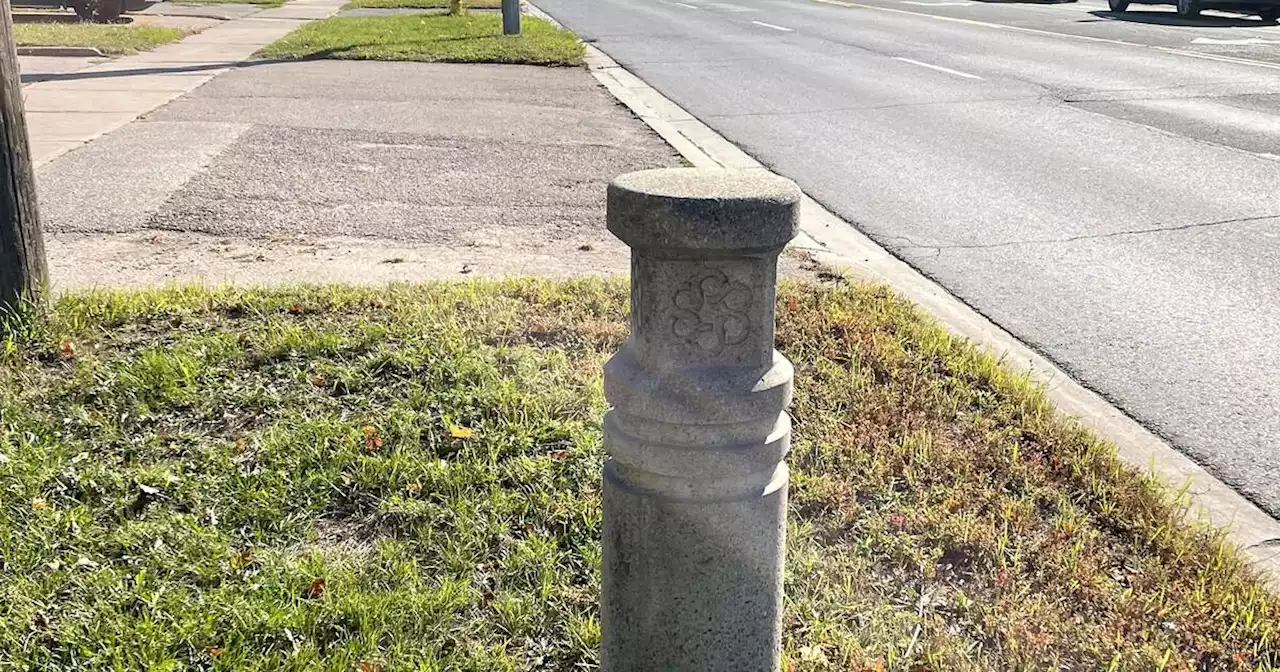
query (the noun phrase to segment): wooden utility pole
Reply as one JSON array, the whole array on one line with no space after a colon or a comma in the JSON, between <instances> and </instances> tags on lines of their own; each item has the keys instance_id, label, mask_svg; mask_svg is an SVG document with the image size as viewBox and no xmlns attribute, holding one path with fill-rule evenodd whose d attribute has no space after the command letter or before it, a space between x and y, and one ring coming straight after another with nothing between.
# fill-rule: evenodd
<instances>
[{"instance_id":1,"label":"wooden utility pole","mask_svg":"<svg viewBox=\"0 0 1280 672\"><path fill-rule=\"evenodd\" d=\"M32 157L29 146L9 0L0 0L0 313L18 308L23 301L36 299L46 285L47 271L43 241L38 215Z\"/></svg>"}]
</instances>

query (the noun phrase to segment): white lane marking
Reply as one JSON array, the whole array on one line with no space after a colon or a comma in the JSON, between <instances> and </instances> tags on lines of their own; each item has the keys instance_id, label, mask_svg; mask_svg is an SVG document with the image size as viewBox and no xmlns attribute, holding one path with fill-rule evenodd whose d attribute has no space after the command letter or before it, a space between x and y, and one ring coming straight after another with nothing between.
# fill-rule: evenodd
<instances>
[{"instance_id":1,"label":"white lane marking","mask_svg":"<svg viewBox=\"0 0 1280 672\"><path fill-rule=\"evenodd\" d=\"M694 10L701 9L694 5L679 2L672 3L689 9L696 9Z\"/></svg>"},{"instance_id":2,"label":"white lane marking","mask_svg":"<svg viewBox=\"0 0 1280 672\"><path fill-rule=\"evenodd\" d=\"M1255 45L1280 44L1280 41L1258 38L1232 39L1219 39L1203 37L1199 37L1191 40L1191 44L1222 45Z\"/></svg>"},{"instance_id":3,"label":"white lane marking","mask_svg":"<svg viewBox=\"0 0 1280 672\"><path fill-rule=\"evenodd\" d=\"M843 0L812 0L815 2L849 8L864 9L922 17L942 21L1040 35L1071 38L1085 41L1143 47L1147 45L1106 38L1055 32L1005 24L955 17L931 14L915 11L850 2Z\"/></svg>"},{"instance_id":4,"label":"white lane marking","mask_svg":"<svg viewBox=\"0 0 1280 672\"><path fill-rule=\"evenodd\" d=\"M894 57L894 59L903 62L945 73L969 79L982 80L983 78L976 75L966 73L948 68L927 63L908 58L898 57Z\"/></svg>"},{"instance_id":5,"label":"white lane marking","mask_svg":"<svg viewBox=\"0 0 1280 672\"><path fill-rule=\"evenodd\" d=\"M941 2L922 2L915 0L900 0L902 4L932 7L955 6L969 6L977 3L964 1L956 2L951 2L947 1Z\"/></svg>"},{"instance_id":6,"label":"white lane marking","mask_svg":"<svg viewBox=\"0 0 1280 672\"><path fill-rule=\"evenodd\" d=\"M723 11L735 13L743 13L756 12L756 9L747 7L718 2L709 2L708 5Z\"/></svg>"},{"instance_id":7,"label":"white lane marking","mask_svg":"<svg viewBox=\"0 0 1280 672\"><path fill-rule=\"evenodd\" d=\"M770 28L776 30L786 32L793 32L793 29L777 25L759 21L752 21L751 23L764 27Z\"/></svg>"},{"instance_id":8,"label":"white lane marking","mask_svg":"<svg viewBox=\"0 0 1280 672\"><path fill-rule=\"evenodd\" d=\"M1207 60L1211 60L1266 68L1280 70L1280 64L1266 62L1243 58L1208 53L1188 51L1180 49L1165 47L1152 47L1155 49L1169 53L1174 54Z\"/></svg>"},{"instance_id":9,"label":"white lane marking","mask_svg":"<svg viewBox=\"0 0 1280 672\"><path fill-rule=\"evenodd\" d=\"M919 12L850 2L843 0L811 0L815 2L849 8L864 9L922 17L936 20L1052 37L1157 50L1172 54L1217 61L1280 70L1280 63L1273 63L1243 58L1185 50L1177 48L1149 45L1121 40L1056 32L1003 24Z\"/></svg>"}]
</instances>

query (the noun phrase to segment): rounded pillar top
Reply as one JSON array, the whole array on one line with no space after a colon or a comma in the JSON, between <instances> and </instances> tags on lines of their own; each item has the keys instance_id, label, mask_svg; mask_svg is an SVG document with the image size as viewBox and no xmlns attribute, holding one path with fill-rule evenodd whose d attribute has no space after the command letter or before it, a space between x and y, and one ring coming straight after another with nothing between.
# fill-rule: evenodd
<instances>
[{"instance_id":1,"label":"rounded pillar top","mask_svg":"<svg viewBox=\"0 0 1280 672\"><path fill-rule=\"evenodd\" d=\"M672 168L627 173L614 180L608 187L607 220L609 230L632 248L677 253L728 255L781 250L795 235L798 229L801 191L791 180L763 171L739 171L720 169Z\"/></svg>"}]
</instances>

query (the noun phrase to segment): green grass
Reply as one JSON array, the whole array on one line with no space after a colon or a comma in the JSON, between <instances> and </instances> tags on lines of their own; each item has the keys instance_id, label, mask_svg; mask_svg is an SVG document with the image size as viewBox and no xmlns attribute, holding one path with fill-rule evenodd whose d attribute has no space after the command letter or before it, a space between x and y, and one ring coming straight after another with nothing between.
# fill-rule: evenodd
<instances>
[{"instance_id":1,"label":"green grass","mask_svg":"<svg viewBox=\"0 0 1280 672\"><path fill-rule=\"evenodd\" d=\"M502 36L501 17L495 14L473 14L458 17L439 15L402 15L367 17L337 17L307 24L260 51L259 56L274 58L325 58L438 62L502 63L565 66L582 64L583 47L572 34L533 17L523 17L521 36Z\"/></svg>"},{"instance_id":2,"label":"green grass","mask_svg":"<svg viewBox=\"0 0 1280 672\"><path fill-rule=\"evenodd\" d=\"M147 50L182 39L186 33L178 28L155 26L107 25L85 23L20 23L13 26L17 46L56 46L97 48L106 55L125 55Z\"/></svg>"},{"instance_id":3,"label":"green grass","mask_svg":"<svg viewBox=\"0 0 1280 672\"><path fill-rule=\"evenodd\" d=\"M180 290L65 296L49 315L0 340L0 670L460 670L589 670L597 667L602 388L600 366L625 337L626 286L619 282L513 281L372 289ZM1271 670L1280 665L1280 603L1255 582L1215 531L1183 526L1177 499L1118 463L1111 447L1056 416L1038 389L880 288L854 285L835 291L789 285L779 297L778 344L796 366L785 642L788 670L1144 670Z\"/></svg>"},{"instance_id":4,"label":"green grass","mask_svg":"<svg viewBox=\"0 0 1280 672\"><path fill-rule=\"evenodd\" d=\"M424 9L447 8L450 0L352 0L343 9L362 8L415 8ZM463 0L464 7L475 9L500 9L502 0Z\"/></svg>"}]
</instances>

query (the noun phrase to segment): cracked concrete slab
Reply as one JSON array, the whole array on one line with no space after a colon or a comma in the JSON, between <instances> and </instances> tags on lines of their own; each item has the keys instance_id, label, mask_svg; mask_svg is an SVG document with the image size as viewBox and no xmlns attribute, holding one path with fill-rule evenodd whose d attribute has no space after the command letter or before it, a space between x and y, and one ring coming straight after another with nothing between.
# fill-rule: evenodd
<instances>
[{"instance_id":1,"label":"cracked concrete slab","mask_svg":"<svg viewBox=\"0 0 1280 672\"><path fill-rule=\"evenodd\" d=\"M107 61L107 57L63 57L41 56L18 56L22 84L28 84L53 78L60 74L79 71Z\"/></svg>"},{"instance_id":2,"label":"cracked concrete slab","mask_svg":"<svg viewBox=\"0 0 1280 672\"><path fill-rule=\"evenodd\" d=\"M134 285L179 280L252 282L405 280L484 274L535 273L562 276L626 271L629 255L604 228L604 186L620 172L680 164L670 148L613 100L581 69L391 63L303 62L258 64L234 70L131 125L69 154L40 169L40 186L55 286Z\"/></svg>"},{"instance_id":3,"label":"cracked concrete slab","mask_svg":"<svg viewBox=\"0 0 1280 672\"><path fill-rule=\"evenodd\" d=\"M131 12L131 14L162 16L189 17L202 17L226 20L231 20L246 17L262 11L262 7L257 5L242 3L217 3L184 4L180 2L164 1L154 4L138 12Z\"/></svg>"},{"instance_id":4,"label":"cracked concrete slab","mask_svg":"<svg viewBox=\"0 0 1280 672\"><path fill-rule=\"evenodd\" d=\"M143 227L151 213L161 208L174 192L200 172L219 154L250 128L245 124L218 122L157 122L131 124L37 169L37 177L42 219L46 230L53 234L74 231L132 231Z\"/></svg>"}]
</instances>

